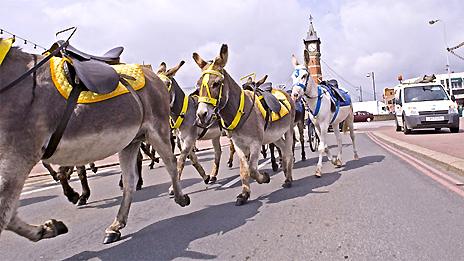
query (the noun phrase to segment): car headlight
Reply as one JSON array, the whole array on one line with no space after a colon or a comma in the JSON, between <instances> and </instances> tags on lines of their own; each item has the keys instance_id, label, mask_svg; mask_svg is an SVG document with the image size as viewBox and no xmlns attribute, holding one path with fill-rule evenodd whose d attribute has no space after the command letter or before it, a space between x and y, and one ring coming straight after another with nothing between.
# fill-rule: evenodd
<instances>
[{"instance_id":1,"label":"car headlight","mask_svg":"<svg viewBox=\"0 0 464 261\"><path fill-rule=\"evenodd\" d=\"M416 107L407 107L407 111L409 115L419 115L418 111Z\"/></svg>"}]
</instances>

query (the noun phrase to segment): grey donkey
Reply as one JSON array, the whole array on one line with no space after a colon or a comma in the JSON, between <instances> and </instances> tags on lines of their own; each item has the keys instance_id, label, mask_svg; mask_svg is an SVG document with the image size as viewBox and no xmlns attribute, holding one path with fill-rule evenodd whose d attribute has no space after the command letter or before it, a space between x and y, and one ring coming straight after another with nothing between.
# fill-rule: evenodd
<instances>
[{"instance_id":1,"label":"grey donkey","mask_svg":"<svg viewBox=\"0 0 464 261\"><path fill-rule=\"evenodd\" d=\"M136 163L137 155L141 141L148 141L156 150L163 160L172 181L176 202L183 207L190 204L189 196L183 194L177 176L176 159L171 150L169 138L169 94L163 82L148 68L143 68L145 79L145 87L136 92L132 90L131 94L124 94L102 102L87 104L78 104L74 110L63 136L54 154L44 162L64 166L76 166L99 160L118 153L122 171L124 187L121 204L114 222L107 228L104 243L109 243L119 240L121 235L120 230L126 226L129 210L135 189ZM54 86L50 72L49 61L44 66L12 88L0 92L0 233L6 229L12 231L33 241L54 237L67 232L66 226L61 222L53 219L39 225L28 224L19 217L17 210L20 195L26 179L32 169L41 159L46 146L62 115L66 102ZM0 89L16 79L34 65L34 61L45 59L42 55L29 54L17 48L11 48L0 68Z\"/></svg>"}]
</instances>

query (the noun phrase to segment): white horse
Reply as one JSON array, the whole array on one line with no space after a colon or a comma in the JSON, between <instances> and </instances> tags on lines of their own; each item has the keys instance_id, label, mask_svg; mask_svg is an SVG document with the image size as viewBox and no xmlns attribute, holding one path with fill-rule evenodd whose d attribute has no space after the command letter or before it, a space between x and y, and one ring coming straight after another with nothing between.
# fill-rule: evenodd
<instances>
[{"instance_id":1,"label":"white horse","mask_svg":"<svg viewBox=\"0 0 464 261\"><path fill-rule=\"evenodd\" d=\"M316 85L309 74L306 64L309 64L309 53L306 49L304 52L305 65L299 64L295 56L292 56L292 63L295 69L292 75L293 84L292 89L292 95L293 99L303 98L310 110L310 117L316 128L316 132L320 138L320 143L318 148L319 152L319 157L317 167L315 173L316 177L321 177L322 171L322 158L325 152L332 163L338 167L343 165L341 158L342 150L342 141L340 133L339 125L342 121L344 133L349 127L353 147L354 157L355 161L359 159L355 144L355 138L353 126L354 117L352 105L348 106L342 106L334 105L328 91L320 86ZM332 156L327 145L327 137L328 129L331 124L337 140L338 149L338 153L336 157Z\"/></svg>"}]
</instances>

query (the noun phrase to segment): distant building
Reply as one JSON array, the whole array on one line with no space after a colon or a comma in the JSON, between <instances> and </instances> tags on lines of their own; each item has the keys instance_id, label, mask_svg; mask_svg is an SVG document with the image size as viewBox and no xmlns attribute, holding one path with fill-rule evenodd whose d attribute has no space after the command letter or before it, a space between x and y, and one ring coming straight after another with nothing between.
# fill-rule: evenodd
<instances>
[{"instance_id":1,"label":"distant building","mask_svg":"<svg viewBox=\"0 0 464 261\"><path fill-rule=\"evenodd\" d=\"M395 111L394 102L394 98L395 94L394 92L394 88L390 88L386 87L388 88L384 88L383 95L384 104L386 105L388 111L393 113Z\"/></svg>"}]
</instances>

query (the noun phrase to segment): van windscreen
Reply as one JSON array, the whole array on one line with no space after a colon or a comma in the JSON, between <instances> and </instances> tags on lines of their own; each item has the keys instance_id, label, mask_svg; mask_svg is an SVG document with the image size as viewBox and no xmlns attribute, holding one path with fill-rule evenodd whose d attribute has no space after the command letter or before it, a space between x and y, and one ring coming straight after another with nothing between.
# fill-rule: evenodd
<instances>
[{"instance_id":1,"label":"van windscreen","mask_svg":"<svg viewBox=\"0 0 464 261\"><path fill-rule=\"evenodd\" d=\"M411 102L431 101L440 100L448 100L448 97L445 92L443 88L439 85L430 85L426 86L422 86L408 87L404 89L404 99L406 103Z\"/></svg>"}]
</instances>

